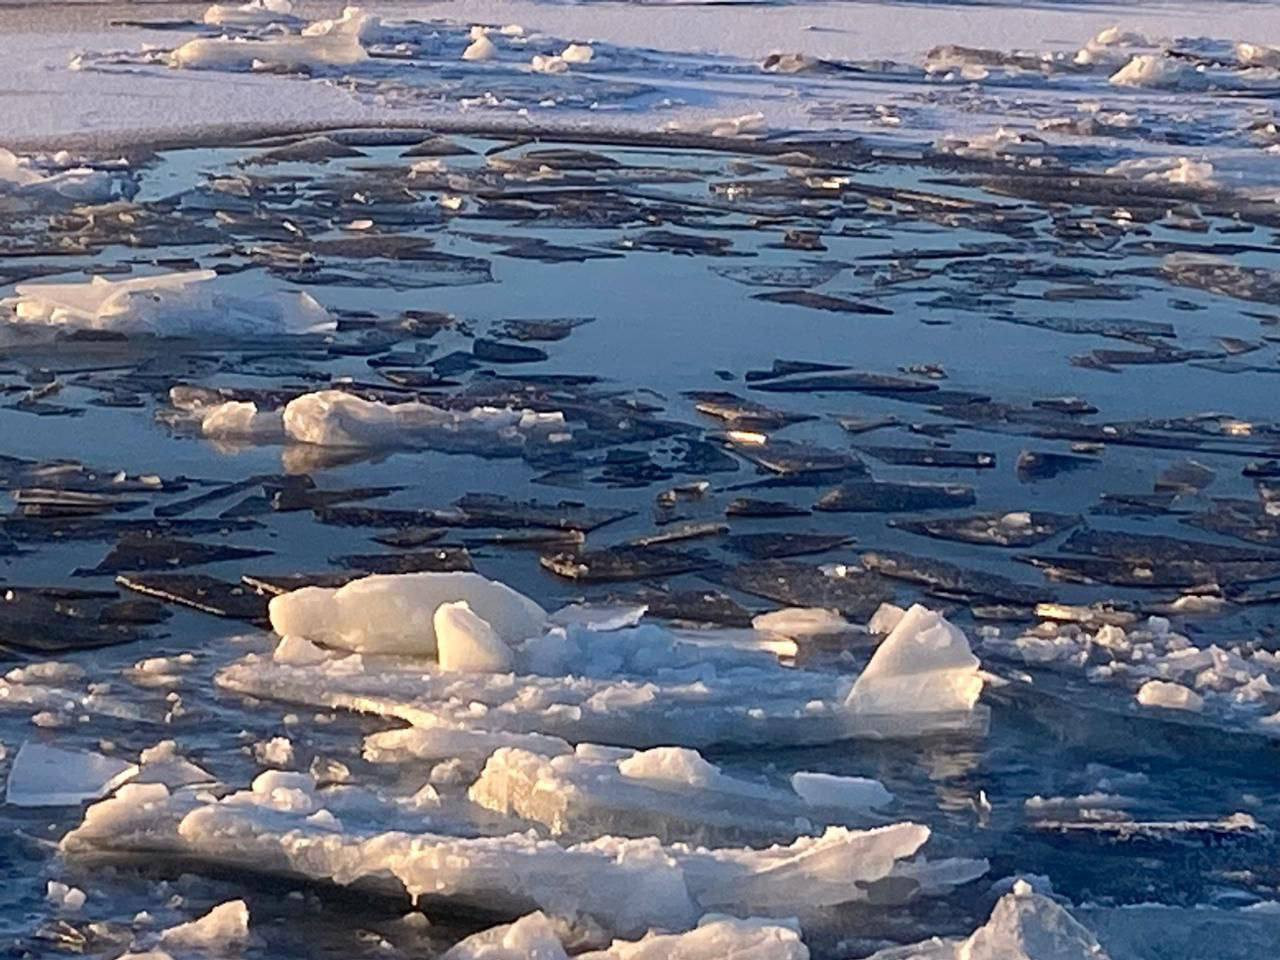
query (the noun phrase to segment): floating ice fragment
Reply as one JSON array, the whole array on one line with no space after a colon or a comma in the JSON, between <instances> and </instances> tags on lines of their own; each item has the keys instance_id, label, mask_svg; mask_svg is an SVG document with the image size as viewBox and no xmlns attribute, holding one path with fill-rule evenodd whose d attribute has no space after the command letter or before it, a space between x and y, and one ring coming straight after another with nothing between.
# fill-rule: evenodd
<instances>
[{"instance_id":1,"label":"floating ice fragment","mask_svg":"<svg viewBox=\"0 0 1280 960\"><path fill-rule=\"evenodd\" d=\"M684 789L708 789L718 782L722 776L719 768L705 760L697 751L678 747L659 747L636 753L618 762L618 770L623 776L652 784Z\"/></svg>"},{"instance_id":2,"label":"floating ice fragment","mask_svg":"<svg viewBox=\"0 0 1280 960\"><path fill-rule=\"evenodd\" d=\"M490 60L496 57L498 52L497 48L485 33L481 33L466 47L461 56L464 61L483 61Z\"/></svg>"},{"instance_id":3,"label":"floating ice fragment","mask_svg":"<svg viewBox=\"0 0 1280 960\"><path fill-rule=\"evenodd\" d=\"M129 335L185 336L192 337L251 336L306 333L333 329L335 324L328 312L307 293L280 293L254 297L237 296L224 291L214 270L197 270L112 281L97 275L87 282L18 284L15 297L4 302L15 311L10 322L21 325L41 325L65 329L108 330Z\"/></svg>"},{"instance_id":4,"label":"floating ice fragment","mask_svg":"<svg viewBox=\"0 0 1280 960\"><path fill-rule=\"evenodd\" d=\"M547 74L558 74L566 72L569 67L568 62L558 55L534 55L530 63L530 67L533 72Z\"/></svg>"},{"instance_id":5,"label":"floating ice fragment","mask_svg":"<svg viewBox=\"0 0 1280 960\"><path fill-rule=\"evenodd\" d=\"M371 401L339 390L326 390L302 395L289 402L283 413L284 428L288 438L297 442L334 447L388 447L402 445L438 446L444 449L486 451L492 454L517 451L526 437L564 428L563 416L558 414L537 415L530 411L481 407L460 411L450 410L417 401L394 404Z\"/></svg>"},{"instance_id":6,"label":"floating ice fragment","mask_svg":"<svg viewBox=\"0 0 1280 960\"><path fill-rule=\"evenodd\" d=\"M983 687L978 660L973 654L963 633L938 614L917 604L911 607L877 649L867 667L856 680L846 704L857 713L895 715L923 712L970 711L976 703Z\"/></svg>"},{"instance_id":7,"label":"floating ice fragment","mask_svg":"<svg viewBox=\"0 0 1280 960\"><path fill-rule=\"evenodd\" d=\"M505 643L512 644L540 634L546 622L546 612L533 601L503 584L469 572L376 575L355 580L339 589L308 587L273 598L268 609L273 629L282 636L297 636L326 645L366 653L434 654L438 645L434 618L440 606L461 601Z\"/></svg>"},{"instance_id":8,"label":"floating ice fragment","mask_svg":"<svg viewBox=\"0 0 1280 960\"><path fill-rule=\"evenodd\" d=\"M294 752L292 742L286 737L278 736L268 740L254 744L253 751L255 759L262 765L278 767L288 767L294 762Z\"/></svg>"},{"instance_id":9,"label":"floating ice fragment","mask_svg":"<svg viewBox=\"0 0 1280 960\"><path fill-rule=\"evenodd\" d=\"M559 56L565 62L571 64L584 64L588 63L592 60L594 53L593 48L586 44L570 43L564 49Z\"/></svg>"},{"instance_id":10,"label":"floating ice fragment","mask_svg":"<svg viewBox=\"0 0 1280 960\"><path fill-rule=\"evenodd\" d=\"M1194 691L1178 683L1158 680L1149 680L1137 691L1136 700L1143 706L1199 712L1204 709L1204 698Z\"/></svg>"},{"instance_id":11,"label":"floating ice fragment","mask_svg":"<svg viewBox=\"0 0 1280 960\"><path fill-rule=\"evenodd\" d=\"M437 647L437 654L441 669L447 671L486 673L497 673L509 671L514 663L511 648L499 637L485 620L475 614L465 600L440 605L434 613L433 624Z\"/></svg>"},{"instance_id":12,"label":"floating ice fragment","mask_svg":"<svg viewBox=\"0 0 1280 960\"><path fill-rule=\"evenodd\" d=\"M836 611L823 608L806 608L792 607L761 614L752 619L752 627L757 631L777 634L789 637L805 637L842 634L852 629L852 625Z\"/></svg>"},{"instance_id":13,"label":"floating ice fragment","mask_svg":"<svg viewBox=\"0 0 1280 960\"><path fill-rule=\"evenodd\" d=\"M86 901L86 894L81 890L58 881L49 881L47 885L46 900L60 911L68 913L78 912L84 905Z\"/></svg>"},{"instance_id":14,"label":"floating ice fragment","mask_svg":"<svg viewBox=\"0 0 1280 960\"><path fill-rule=\"evenodd\" d=\"M164 947L196 950L218 955L245 947L250 941L248 908L244 900L234 900L216 906L206 915L196 920L167 929L160 934L160 942Z\"/></svg>"},{"instance_id":15,"label":"floating ice fragment","mask_svg":"<svg viewBox=\"0 0 1280 960\"><path fill-rule=\"evenodd\" d=\"M792 775L791 784L796 793L812 806L863 811L887 806L893 799L893 795L877 780L868 778L840 776L816 772L800 771Z\"/></svg>"},{"instance_id":16,"label":"floating ice fragment","mask_svg":"<svg viewBox=\"0 0 1280 960\"><path fill-rule=\"evenodd\" d=\"M867 624L867 628L870 633L878 635L887 635L893 631L902 620L906 613L902 608L890 603L881 603Z\"/></svg>"},{"instance_id":17,"label":"floating ice fragment","mask_svg":"<svg viewBox=\"0 0 1280 960\"><path fill-rule=\"evenodd\" d=\"M29 740L23 743L13 760L8 776L6 802L21 807L70 806L101 798L138 775L139 769L136 765L95 753L60 749Z\"/></svg>"}]
</instances>

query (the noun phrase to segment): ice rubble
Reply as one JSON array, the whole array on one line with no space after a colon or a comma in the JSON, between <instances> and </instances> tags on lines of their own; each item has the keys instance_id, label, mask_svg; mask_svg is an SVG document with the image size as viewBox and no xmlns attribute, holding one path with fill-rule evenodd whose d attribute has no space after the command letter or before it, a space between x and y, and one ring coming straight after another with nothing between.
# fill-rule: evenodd
<instances>
[{"instance_id":1,"label":"ice rubble","mask_svg":"<svg viewBox=\"0 0 1280 960\"><path fill-rule=\"evenodd\" d=\"M548 757L529 750L505 748L494 751L467 796L486 809L542 824L554 836L584 837L601 832L630 836L656 836L665 841L734 842L792 837L820 826L876 821L871 809L891 803L892 795L877 781L804 772L795 774L792 789L731 777L688 748L660 747L641 752L581 743L573 752Z\"/></svg>"},{"instance_id":2,"label":"ice rubble","mask_svg":"<svg viewBox=\"0 0 1280 960\"><path fill-rule=\"evenodd\" d=\"M524 436L535 435L553 437L566 431L563 414L490 407L450 410L417 401L394 404L371 401L338 390L326 390L303 395L292 400L282 412L285 433L292 441L325 446L356 447L390 446L419 443L427 445L463 446L480 438L488 448L501 447L502 443L519 444Z\"/></svg>"},{"instance_id":3,"label":"ice rubble","mask_svg":"<svg viewBox=\"0 0 1280 960\"><path fill-rule=\"evenodd\" d=\"M16 296L3 302L12 309L11 324L67 330L104 330L130 335L225 337L304 333L334 329L333 317L307 293L276 293L264 296L239 296L226 291L214 270L194 270L112 281L98 275L86 282L54 283L27 283L16 285Z\"/></svg>"},{"instance_id":4,"label":"ice rubble","mask_svg":"<svg viewBox=\"0 0 1280 960\"><path fill-rule=\"evenodd\" d=\"M928 731L983 729L987 712L976 703L983 682L964 635L934 613L914 607L882 645L856 684L843 675L785 667L770 650L774 637L744 631L675 631L651 622L605 631L583 626L546 626L545 614L528 599L476 574L374 575L337 589L308 588L273 599L270 609L273 626L294 647L297 638L359 653L316 661L308 647L304 658L250 655L219 672L217 682L225 688L248 695L398 718L415 726L557 737L573 742L598 742L632 746L830 742L853 737L915 736ZM371 654L415 654L427 658L436 651L436 609L461 599L511 647L511 669L500 672L443 672L431 660L392 660Z\"/></svg>"},{"instance_id":5,"label":"ice rubble","mask_svg":"<svg viewBox=\"0 0 1280 960\"><path fill-rule=\"evenodd\" d=\"M80 166L70 166L59 164L59 168L49 171L37 165L29 157L21 157L0 146L0 193L15 193L41 197L56 197L66 201L81 203L106 203L116 199L132 197L136 193L137 184L127 170L103 170Z\"/></svg>"},{"instance_id":6,"label":"ice rubble","mask_svg":"<svg viewBox=\"0 0 1280 960\"><path fill-rule=\"evenodd\" d=\"M1094 935L1054 900L1035 892L1025 880L1014 882L1013 890L998 901L987 923L964 940L937 938L910 946L881 950L868 960L1109 960L1108 955Z\"/></svg>"},{"instance_id":7,"label":"ice rubble","mask_svg":"<svg viewBox=\"0 0 1280 960\"><path fill-rule=\"evenodd\" d=\"M794 926L782 922L754 918L742 920L714 915L702 917L694 930L677 934L652 933L637 941L616 940L606 949L574 954L579 960L740 960L808 960L809 954ZM489 929L469 937L449 950L442 960L570 960L562 944L562 927L540 911L526 915L514 923Z\"/></svg>"},{"instance_id":8,"label":"ice rubble","mask_svg":"<svg viewBox=\"0 0 1280 960\"><path fill-rule=\"evenodd\" d=\"M301 637L330 646L364 653L432 655L437 649L438 610L446 605L461 603L501 641L510 645L542 633L547 613L533 601L502 583L468 572L368 576L338 588L307 587L273 598L268 608L273 629L283 637ZM446 617L448 630L458 629L453 617Z\"/></svg>"},{"instance_id":9,"label":"ice rubble","mask_svg":"<svg viewBox=\"0 0 1280 960\"><path fill-rule=\"evenodd\" d=\"M101 798L138 775L138 765L91 752L65 750L29 740L24 742L13 759L7 779L6 803L22 807L69 806Z\"/></svg>"},{"instance_id":10,"label":"ice rubble","mask_svg":"<svg viewBox=\"0 0 1280 960\"><path fill-rule=\"evenodd\" d=\"M1127 630L1110 624L1089 631L1078 624L1043 623L1012 638L993 632L983 639L983 652L1008 657L1026 665L1081 672L1094 684L1117 684L1135 692L1138 704L1190 710L1232 727L1245 726L1261 733L1280 734L1280 655L1245 642L1229 648L1215 644L1200 649L1186 636L1171 629L1168 619L1153 616ZM1142 692L1154 680L1157 684Z\"/></svg>"},{"instance_id":11,"label":"ice rubble","mask_svg":"<svg viewBox=\"0 0 1280 960\"><path fill-rule=\"evenodd\" d=\"M154 857L164 855L281 875L377 889L513 917L538 909L571 921L585 921L612 935L634 937L655 929L683 932L708 912L761 917L809 915L835 904L878 898L938 894L980 875L986 865L970 861L930 863L914 857L930 834L922 824L900 823L864 831L832 827L819 836L767 848L712 848L606 836L567 847L531 834L473 837L406 831L369 833L347 830L324 806L331 792L318 790L305 774L273 774L258 778L250 789L215 800L192 790L171 793L162 785L127 785L112 798L89 807L81 824L62 839L62 850L69 856L102 852ZM389 809L378 822L397 818Z\"/></svg>"},{"instance_id":12,"label":"ice rubble","mask_svg":"<svg viewBox=\"0 0 1280 960\"><path fill-rule=\"evenodd\" d=\"M304 70L357 64L369 58L364 43L378 39L381 21L357 7L346 7L338 19L315 21L296 34L271 35L253 39L226 36L194 39L175 49L169 56L170 66L188 69L238 70L266 68L292 70Z\"/></svg>"}]
</instances>

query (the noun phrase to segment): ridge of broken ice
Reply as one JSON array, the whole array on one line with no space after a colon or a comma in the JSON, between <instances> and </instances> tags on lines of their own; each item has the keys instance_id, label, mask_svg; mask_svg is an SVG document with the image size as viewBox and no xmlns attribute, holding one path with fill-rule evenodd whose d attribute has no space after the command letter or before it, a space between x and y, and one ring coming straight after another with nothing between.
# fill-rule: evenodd
<instances>
[{"instance_id":1,"label":"ridge of broken ice","mask_svg":"<svg viewBox=\"0 0 1280 960\"><path fill-rule=\"evenodd\" d=\"M85 282L17 284L14 297L2 302L12 311L8 322L16 327L108 331L129 335L200 337L236 337L317 332L335 328L332 316L307 293L279 293L252 297L236 295L224 290L217 273L211 270L192 270L112 281L98 275Z\"/></svg>"},{"instance_id":2,"label":"ridge of broken ice","mask_svg":"<svg viewBox=\"0 0 1280 960\"><path fill-rule=\"evenodd\" d=\"M227 689L260 697L399 718L415 726L558 737L571 742L599 742L635 746L830 742L855 737L909 737L932 731L984 729L987 711L977 703L983 681L965 635L936 614L919 606L905 615L856 682L841 674L785 666L772 651L776 637L741 631L675 631L648 621L611 630L548 626L544 611L520 594L474 573L422 573L365 577L337 589L309 587L274 598L269 607L273 627L290 645L302 640L356 653L352 656L248 656L219 672L215 682ZM501 671L442 670L430 659L391 660L376 654L397 654L428 658L437 653L437 609L464 600L476 619L450 637L461 663L502 667ZM511 650L510 659L487 637L475 647L483 622Z\"/></svg>"}]
</instances>

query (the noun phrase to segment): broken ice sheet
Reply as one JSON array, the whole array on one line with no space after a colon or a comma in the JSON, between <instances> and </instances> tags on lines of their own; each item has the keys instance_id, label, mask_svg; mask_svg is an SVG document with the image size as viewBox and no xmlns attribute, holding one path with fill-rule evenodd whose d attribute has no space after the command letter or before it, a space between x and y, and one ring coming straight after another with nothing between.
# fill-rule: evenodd
<instances>
[{"instance_id":1,"label":"broken ice sheet","mask_svg":"<svg viewBox=\"0 0 1280 960\"><path fill-rule=\"evenodd\" d=\"M75 750L66 750L29 740L24 742L12 760L7 780L6 803L22 807L71 806L103 797L136 776L140 770L137 765L99 754Z\"/></svg>"}]
</instances>

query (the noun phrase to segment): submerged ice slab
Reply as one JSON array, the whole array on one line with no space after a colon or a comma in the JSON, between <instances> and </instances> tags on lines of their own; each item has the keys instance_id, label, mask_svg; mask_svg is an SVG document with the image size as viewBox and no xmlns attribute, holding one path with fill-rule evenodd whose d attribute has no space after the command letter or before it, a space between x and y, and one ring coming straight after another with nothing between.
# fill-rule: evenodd
<instances>
[{"instance_id":1,"label":"submerged ice slab","mask_svg":"<svg viewBox=\"0 0 1280 960\"><path fill-rule=\"evenodd\" d=\"M902 876L922 876L922 861L914 858L930 834L922 824L901 823L865 831L831 828L821 835L766 849L698 847L608 836L567 847L526 833L470 838L418 832L363 833L345 830L334 816L323 814L326 792L314 790L303 775L274 774L270 782L255 781L253 789L210 802L190 790L172 794L160 785L125 786L115 797L90 807L81 825L64 837L61 848L70 856L103 852L153 857L161 854L192 861L407 894L413 898L513 917L538 909L571 921L586 920L609 934L634 937L653 929L686 931L708 912L747 916L804 916L834 905L877 897L882 880L900 891ZM970 863L961 871L943 869L949 881L974 879L986 865Z\"/></svg>"},{"instance_id":2,"label":"submerged ice slab","mask_svg":"<svg viewBox=\"0 0 1280 960\"><path fill-rule=\"evenodd\" d=\"M24 742L12 762L7 780L6 803L22 807L70 806L101 798L138 775L139 766L99 754L75 750L65 750L29 740Z\"/></svg>"},{"instance_id":3,"label":"submerged ice slab","mask_svg":"<svg viewBox=\"0 0 1280 960\"><path fill-rule=\"evenodd\" d=\"M18 284L15 296L3 303L13 310L9 322L19 326L74 330L108 331L129 335L200 337L234 337L293 334L331 330L335 324L330 314L307 293L277 293L253 298L228 293L214 270L195 270L113 281L97 275L87 282Z\"/></svg>"}]
</instances>

